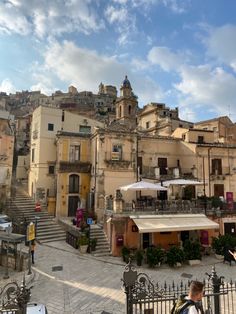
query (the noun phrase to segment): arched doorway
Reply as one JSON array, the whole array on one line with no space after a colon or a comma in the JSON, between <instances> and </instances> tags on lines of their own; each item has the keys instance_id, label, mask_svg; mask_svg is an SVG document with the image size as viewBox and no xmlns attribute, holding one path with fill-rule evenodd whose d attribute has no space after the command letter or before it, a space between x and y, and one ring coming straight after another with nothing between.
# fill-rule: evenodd
<instances>
[{"instance_id":1,"label":"arched doorway","mask_svg":"<svg viewBox=\"0 0 236 314\"><path fill-rule=\"evenodd\" d=\"M69 180L68 195L68 215L69 217L73 217L76 215L76 211L78 207L78 203L80 202L79 193L79 188L80 184L79 183L80 179L78 175L74 174L73 174L69 176Z\"/></svg>"}]
</instances>

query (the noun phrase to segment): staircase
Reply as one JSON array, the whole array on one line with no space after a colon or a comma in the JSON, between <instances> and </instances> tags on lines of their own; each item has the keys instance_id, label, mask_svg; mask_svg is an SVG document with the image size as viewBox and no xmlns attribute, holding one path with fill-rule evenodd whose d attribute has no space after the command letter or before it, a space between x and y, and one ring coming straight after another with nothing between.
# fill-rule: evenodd
<instances>
[{"instance_id":1,"label":"staircase","mask_svg":"<svg viewBox=\"0 0 236 314\"><path fill-rule=\"evenodd\" d=\"M37 217L36 239L41 243L45 243L55 241L61 241L66 239L66 232L62 229L60 225L55 222L55 218L51 215L49 215L45 208L41 207L41 212L35 212L35 201L27 195L24 191L18 190L15 197L11 199L10 203L8 203L8 214L13 220L13 224L15 220L16 221L22 224L26 223L35 222Z\"/></svg>"},{"instance_id":2,"label":"staircase","mask_svg":"<svg viewBox=\"0 0 236 314\"><path fill-rule=\"evenodd\" d=\"M90 238L93 239L97 239L97 241L96 250L93 252L91 253L96 257L105 256L110 255L110 248L107 237L106 236L102 228L98 225L91 225L90 228Z\"/></svg>"}]
</instances>

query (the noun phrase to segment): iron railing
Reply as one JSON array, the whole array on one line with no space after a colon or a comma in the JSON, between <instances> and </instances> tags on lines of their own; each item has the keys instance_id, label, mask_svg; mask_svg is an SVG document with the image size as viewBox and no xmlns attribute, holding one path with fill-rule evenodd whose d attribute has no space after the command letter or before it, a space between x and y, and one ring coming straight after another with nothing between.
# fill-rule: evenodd
<instances>
[{"instance_id":1,"label":"iron railing","mask_svg":"<svg viewBox=\"0 0 236 314\"><path fill-rule=\"evenodd\" d=\"M125 266L125 270L123 274L123 286L126 297L126 314L169 314L174 304L181 295L188 295L188 289L191 282L183 283L183 280L178 284L174 283L171 285L164 284L163 286L156 284L144 273L138 273L130 262ZM218 276L213 265L212 274L206 274L207 276L206 280L204 280L204 289L205 293L201 305L205 314L232 314L236 312L236 282L231 281L227 283L224 281L222 276Z\"/></svg>"},{"instance_id":2,"label":"iron railing","mask_svg":"<svg viewBox=\"0 0 236 314\"><path fill-rule=\"evenodd\" d=\"M27 288L25 282L25 277L21 286L16 282L11 282L5 285L0 291L0 314L5 314L9 313L14 314L26 314L27 310L27 304L30 300L31 293L30 292L30 288Z\"/></svg>"}]
</instances>

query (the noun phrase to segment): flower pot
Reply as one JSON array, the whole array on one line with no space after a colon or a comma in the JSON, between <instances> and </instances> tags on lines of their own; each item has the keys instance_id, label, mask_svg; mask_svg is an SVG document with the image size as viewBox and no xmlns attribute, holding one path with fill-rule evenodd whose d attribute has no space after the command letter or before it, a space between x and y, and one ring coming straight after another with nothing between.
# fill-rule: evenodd
<instances>
[{"instance_id":1,"label":"flower pot","mask_svg":"<svg viewBox=\"0 0 236 314\"><path fill-rule=\"evenodd\" d=\"M216 259L221 260L225 259L224 258L224 257L225 256L221 255L215 253L215 255Z\"/></svg>"},{"instance_id":2,"label":"flower pot","mask_svg":"<svg viewBox=\"0 0 236 314\"><path fill-rule=\"evenodd\" d=\"M80 252L83 254L87 253L88 245L81 245L79 248Z\"/></svg>"},{"instance_id":3,"label":"flower pot","mask_svg":"<svg viewBox=\"0 0 236 314\"><path fill-rule=\"evenodd\" d=\"M201 263L201 260L188 260L188 264L191 266L198 265Z\"/></svg>"}]
</instances>

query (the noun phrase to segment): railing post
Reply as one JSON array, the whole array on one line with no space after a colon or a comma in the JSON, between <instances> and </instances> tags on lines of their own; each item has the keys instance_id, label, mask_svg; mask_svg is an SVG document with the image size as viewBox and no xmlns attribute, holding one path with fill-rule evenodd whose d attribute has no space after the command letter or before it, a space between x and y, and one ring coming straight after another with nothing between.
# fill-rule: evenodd
<instances>
[{"instance_id":1,"label":"railing post","mask_svg":"<svg viewBox=\"0 0 236 314\"><path fill-rule=\"evenodd\" d=\"M133 307L132 300L133 298L132 293L132 289L134 286L137 279L137 271L136 271L131 263L131 259L129 259L129 263L125 266L125 270L123 274L123 283L124 289L126 296L126 314L133 314Z\"/></svg>"},{"instance_id":2,"label":"railing post","mask_svg":"<svg viewBox=\"0 0 236 314\"><path fill-rule=\"evenodd\" d=\"M210 275L206 274L210 277L209 278L211 281L212 288L214 296L214 314L220 314L220 287L222 284L222 279L225 277L220 276L219 278L218 276L215 269L215 266L212 267L212 272Z\"/></svg>"}]
</instances>

